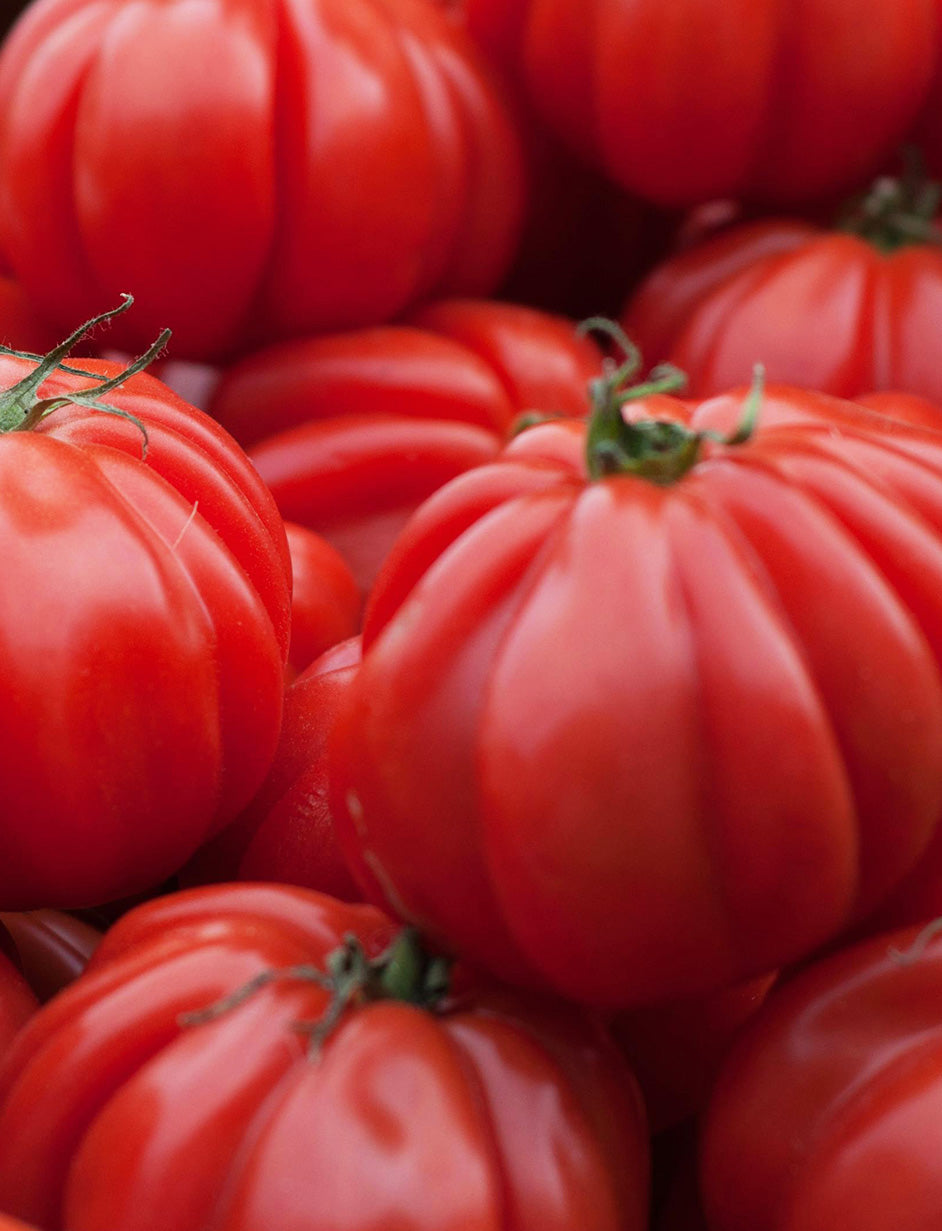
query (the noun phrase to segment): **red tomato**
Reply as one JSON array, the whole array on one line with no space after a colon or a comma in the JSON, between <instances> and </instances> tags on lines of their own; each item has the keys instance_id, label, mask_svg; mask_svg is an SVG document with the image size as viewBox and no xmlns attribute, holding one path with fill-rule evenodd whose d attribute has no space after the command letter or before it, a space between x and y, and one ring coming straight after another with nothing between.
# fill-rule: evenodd
<instances>
[{"instance_id":1,"label":"red tomato","mask_svg":"<svg viewBox=\"0 0 942 1231\"><path fill-rule=\"evenodd\" d=\"M17 962L32 990L44 1002L81 974L102 937L94 927L73 916L55 910L36 910L25 912L0 912L0 924L10 938Z\"/></svg>"},{"instance_id":2,"label":"red tomato","mask_svg":"<svg viewBox=\"0 0 942 1231\"><path fill-rule=\"evenodd\" d=\"M942 990L942 942L915 929L882 936L813 965L772 995L736 1044L720 1077L707 1118L701 1158L701 1178L710 1231L822 1231L826 1228L853 1227L855 1231L936 1231L942 1206L942 1165L936 1145L942 1105L942 1036L938 1006Z\"/></svg>"},{"instance_id":3,"label":"red tomato","mask_svg":"<svg viewBox=\"0 0 942 1231\"><path fill-rule=\"evenodd\" d=\"M39 319L19 284L11 278L0 274L0 344L14 349L44 354L54 346L58 340L54 331L44 322Z\"/></svg>"},{"instance_id":4,"label":"red tomato","mask_svg":"<svg viewBox=\"0 0 942 1231\"><path fill-rule=\"evenodd\" d=\"M38 1229L19 1220L11 1218L1 1213L0 1214L0 1231L38 1231Z\"/></svg>"},{"instance_id":5,"label":"red tomato","mask_svg":"<svg viewBox=\"0 0 942 1231\"><path fill-rule=\"evenodd\" d=\"M400 528L422 499L455 475L493 458L520 413L535 409L551 413L584 413L587 382L600 371L601 353L592 341L577 335L571 321L516 305L469 301L445 301L424 308L407 324L280 344L233 364L219 382L208 409L246 446L286 518L316 530L342 554L365 593Z\"/></svg>"},{"instance_id":6,"label":"red tomato","mask_svg":"<svg viewBox=\"0 0 942 1231\"><path fill-rule=\"evenodd\" d=\"M37 1015L15 1044L0 1072L0 1205L48 1231L207 1231L349 1231L371 1228L431 1231L462 1227L487 1231L641 1231L647 1224L647 1143L639 1097L627 1068L597 1022L566 1006L538 1002L454 977L454 994L441 987L441 964L427 961L381 913L299 890L248 885L199 890L152 902L122 919L105 939L87 974ZM396 968L377 962L398 938Z\"/></svg>"},{"instance_id":7,"label":"red tomato","mask_svg":"<svg viewBox=\"0 0 942 1231\"><path fill-rule=\"evenodd\" d=\"M0 938L0 1060L2 1060L17 1034L26 1022L39 1007L39 1003L23 975L3 952L5 936ZM0 933L4 932L1 923Z\"/></svg>"},{"instance_id":8,"label":"red tomato","mask_svg":"<svg viewBox=\"0 0 942 1231\"><path fill-rule=\"evenodd\" d=\"M136 294L139 311L116 334L116 343L134 349L166 325L174 327L173 357L204 359L241 349L249 341L388 320L430 293L483 294L496 287L514 251L522 206L520 154L510 118L463 34L426 0L147 0L100 4L95 0L44 0L32 6L0 54L0 244L30 297L57 326L88 316L127 289Z\"/></svg>"},{"instance_id":9,"label":"red tomato","mask_svg":"<svg viewBox=\"0 0 942 1231\"><path fill-rule=\"evenodd\" d=\"M823 396L784 387L765 392L758 427L744 444L725 443L651 421L671 417L672 398L641 399L631 413L649 426L625 430L615 395L590 429L576 420L538 426L517 436L497 462L460 476L423 504L392 551L367 608L362 665L337 724L332 781L337 817L363 885L449 949L492 971L578 999L615 1005L682 997L761 973L806 953L878 903L914 864L932 836L942 808L942 438ZM742 419L748 395L739 392L693 408L692 427L729 432ZM679 477L660 472L673 460L695 463ZM636 449L643 455L636 475L622 458ZM647 432L663 445L644 457ZM609 422L613 439L596 438Z\"/></svg>"},{"instance_id":10,"label":"red tomato","mask_svg":"<svg viewBox=\"0 0 942 1231\"><path fill-rule=\"evenodd\" d=\"M290 614L289 562L283 526L267 490L239 448L216 423L181 401L156 379L142 373L103 397L132 420L66 400L120 372L105 361L86 360L88 377L57 369L42 382L38 397L66 399L31 430L9 430L0 437L0 546L6 583L0 589L0 667L6 698L0 722L4 754L0 907L88 906L159 883L252 797L268 769L278 739ZM0 356L0 388L8 388L39 369L30 361Z\"/></svg>"},{"instance_id":11,"label":"red tomato","mask_svg":"<svg viewBox=\"0 0 942 1231\"><path fill-rule=\"evenodd\" d=\"M239 879L298 885L353 902L361 898L338 843L328 793L326 745L339 706L359 666L361 651L358 637L330 649L293 681L286 691L281 736L270 771L254 799L242 813L196 855L180 873L183 885Z\"/></svg>"},{"instance_id":12,"label":"red tomato","mask_svg":"<svg viewBox=\"0 0 942 1231\"><path fill-rule=\"evenodd\" d=\"M903 184L884 179L874 191L888 194L886 217L861 226L863 233L827 228L794 219L768 219L736 225L664 262L649 276L626 306L622 322L649 362L673 361L688 374L691 393L705 397L748 379L755 362L763 363L771 380L805 385L849 399L873 390L904 390L942 404L942 369L935 360L935 340L942 303L942 252L929 217L919 217L915 205L893 195L909 191ZM926 236L923 241L903 233L905 224Z\"/></svg>"},{"instance_id":13,"label":"red tomato","mask_svg":"<svg viewBox=\"0 0 942 1231\"><path fill-rule=\"evenodd\" d=\"M667 205L686 205L726 196L788 201L818 197L853 186L880 163L903 136L925 98L934 65L937 0L814 0L798 5L781 0L463 0L470 29L523 78L532 103L574 148L592 157L625 187Z\"/></svg>"},{"instance_id":14,"label":"red tomato","mask_svg":"<svg viewBox=\"0 0 942 1231\"><path fill-rule=\"evenodd\" d=\"M338 552L322 537L302 526L287 522L285 526L292 567L291 631L287 673L292 680L330 648L355 635L359 630L362 601L360 590L350 570Z\"/></svg>"}]
</instances>

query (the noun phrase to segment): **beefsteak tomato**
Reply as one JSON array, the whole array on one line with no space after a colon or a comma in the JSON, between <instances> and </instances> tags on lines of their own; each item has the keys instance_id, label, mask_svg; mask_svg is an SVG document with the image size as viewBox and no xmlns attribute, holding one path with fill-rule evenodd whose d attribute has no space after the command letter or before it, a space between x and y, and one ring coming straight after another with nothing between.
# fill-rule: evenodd
<instances>
[{"instance_id":1,"label":"beefsteak tomato","mask_svg":"<svg viewBox=\"0 0 942 1231\"><path fill-rule=\"evenodd\" d=\"M774 992L737 1041L720 1075L707 1116L701 1151L701 1183L710 1231L822 1231L830 1227L852 1227L857 1231L935 1231L942 1206L942 1166L936 1146L942 1106L942 1030L938 1008L942 987L942 945L937 931L914 928L877 937L816 963Z\"/></svg>"},{"instance_id":2,"label":"beefsteak tomato","mask_svg":"<svg viewBox=\"0 0 942 1231\"><path fill-rule=\"evenodd\" d=\"M454 0L476 37L523 81L533 105L573 148L594 159L625 187L666 205L685 206L726 196L777 202L806 200L853 188L893 151L924 102L936 63L937 0L698 0Z\"/></svg>"},{"instance_id":3,"label":"beefsteak tomato","mask_svg":"<svg viewBox=\"0 0 942 1231\"><path fill-rule=\"evenodd\" d=\"M85 360L82 369L56 367L61 352L45 361L0 355L0 406L5 430L0 436L0 548L5 580L0 590L0 665L4 702L0 710L0 849L0 908L92 905L156 885L247 803L266 774L278 740L290 616L290 565L283 525L267 489L235 442L215 423L142 371L130 379L107 361Z\"/></svg>"},{"instance_id":4,"label":"beefsteak tomato","mask_svg":"<svg viewBox=\"0 0 942 1231\"><path fill-rule=\"evenodd\" d=\"M638 389L628 425L617 373L597 391L601 407L591 423L561 420L520 433L498 461L458 477L422 505L394 547L371 598L364 625L364 661L335 727L332 774L336 815L362 885L444 946L497 973L589 1002L625 1004L681 997L760 974L805 954L877 904L925 851L942 810L942 437L825 396L788 388L740 392L693 406ZM748 439L736 424L759 401L762 413Z\"/></svg>"},{"instance_id":5,"label":"beefsteak tomato","mask_svg":"<svg viewBox=\"0 0 942 1231\"><path fill-rule=\"evenodd\" d=\"M649 362L673 361L687 373L692 394L706 397L747 379L754 363L762 363L771 379L850 398L876 390L904 390L942 405L942 370L936 360L936 337L942 302L942 233L935 223L939 194L933 185L886 178L879 181L840 226L830 227L796 219L763 219L735 225L665 261L650 274L626 305L622 322Z\"/></svg>"},{"instance_id":6,"label":"beefsteak tomato","mask_svg":"<svg viewBox=\"0 0 942 1231\"><path fill-rule=\"evenodd\" d=\"M484 301L448 300L429 305L414 314L407 323L279 344L234 363L222 376L209 403L208 411L243 443L286 518L318 531L343 555L365 593L400 528L422 500L454 475L493 459L520 414L531 410L572 415L585 410L587 383L599 371L603 356L593 342L576 334L572 321L518 305Z\"/></svg>"},{"instance_id":7,"label":"beefsteak tomato","mask_svg":"<svg viewBox=\"0 0 942 1231\"><path fill-rule=\"evenodd\" d=\"M106 937L86 975L39 1012L11 1049L0 1074L0 1206L51 1231L327 1231L375 1228L428 1231L462 1227L499 1231L642 1231L647 1225L648 1152L642 1105L630 1072L598 1022L567 1007L480 985L454 970L449 993L441 961L428 960L398 928L372 907L346 905L299 889L247 885L214 887L155 900L124 917Z\"/></svg>"},{"instance_id":8,"label":"beefsteak tomato","mask_svg":"<svg viewBox=\"0 0 942 1231\"><path fill-rule=\"evenodd\" d=\"M514 252L524 194L520 154L512 122L466 36L425 0L137 0L43 0L31 6L0 52L0 244L31 300L62 331L130 287L140 306L115 343L137 349L167 323L174 327L174 358L207 359L234 352L250 343L312 331L358 327L390 318L432 293L486 294L495 288Z\"/></svg>"}]
</instances>

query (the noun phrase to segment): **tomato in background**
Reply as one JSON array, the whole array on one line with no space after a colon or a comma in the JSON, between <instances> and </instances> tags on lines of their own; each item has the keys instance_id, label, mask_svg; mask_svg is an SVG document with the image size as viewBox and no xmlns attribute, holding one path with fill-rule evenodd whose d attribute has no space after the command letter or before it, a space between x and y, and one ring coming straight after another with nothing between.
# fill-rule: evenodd
<instances>
[{"instance_id":1,"label":"tomato in background","mask_svg":"<svg viewBox=\"0 0 942 1231\"><path fill-rule=\"evenodd\" d=\"M768 388L750 439L731 442L756 394L742 391L692 407L692 433L668 422L672 398L638 396L626 430L618 396L609 388L601 424L559 420L518 434L496 462L459 476L422 505L395 545L371 596L364 627L364 660L335 728L331 785L343 842L364 889L451 950L498 975L589 1002L625 1006L698 994L799 959L875 907L925 852L942 810L942 484L942 437L805 390Z\"/></svg>"},{"instance_id":2,"label":"tomato in background","mask_svg":"<svg viewBox=\"0 0 942 1231\"><path fill-rule=\"evenodd\" d=\"M811 965L776 991L740 1037L721 1073L706 1121L701 1156L701 1180L710 1231L821 1231L828 1227L852 1227L857 1231L930 1231L937 1226L942 1202L942 1167L936 1147L942 1095L942 1031L938 1007L942 983L942 947L938 934L914 928L877 937Z\"/></svg>"},{"instance_id":3,"label":"tomato in background","mask_svg":"<svg viewBox=\"0 0 942 1231\"><path fill-rule=\"evenodd\" d=\"M893 152L923 104L936 61L937 0L813 0L799 5L783 0L498 0L464 0L457 5L477 39L522 82L532 105L574 149L591 158L622 186L662 205L687 206L729 195L782 205L852 190Z\"/></svg>"},{"instance_id":4,"label":"tomato in background","mask_svg":"<svg viewBox=\"0 0 942 1231\"><path fill-rule=\"evenodd\" d=\"M307 528L286 522L285 529L292 565L291 631L286 672L288 680L294 679L326 651L359 632L362 597L356 581L340 554L324 539Z\"/></svg>"},{"instance_id":5,"label":"tomato in background","mask_svg":"<svg viewBox=\"0 0 942 1231\"><path fill-rule=\"evenodd\" d=\"M648 1147L641 1102L630 1072L598 1022L568 1006L529 999L453 971L449 992L441 964L420 953L398 927L371 907L347 905L297 889L245 884L197 890L154 901L125 916L106 937L86 975L38 1013L0 1068L0 1205L50 1231L203 1231L212 1224L248 1231L345 1231L371 1226L433 1231L452 1226L550 1231L642 1231L647 1225Z\"/></svg>"},{"instance_id":6,"label":"tomato in background","mask_svg":"<svg viewBox=\"0 0 942 1231\"><path fill-rule=\"evenodd\" d=\"M22 973L4 953L5 938L0 927L0 1062L19 1031L25 1023L39 1007L39 1002Z\"/></svg>"},{"instance_id":7,"label":"tomato in background","mask_svg":"<svg viewBox=\"0 0 942 1231\"><path fill-rule=\"evenodd\" d=\"M258 343L301 333L359 327L392 318L431 294L486 294L501 281L517 242L524 192L520 150L511 119L468 39L426 0L220 0L98 4L95 0L36 0L0 51L0 245L31 300L61 331L130 289L139 310L116 331L115 344L135 351L166 325L174 328L173 358L213 359Z\"/></svg>"},{"instance_id":8,"label":"tomato in background","mask_svg":"<svg viewBox=\"0 0 942 1231\"><path fill-rule=\"evenodd\" d=\"M269 773L255 797L239 816L192 858L180 874L181 886L232 880L269 881L317 890L349 902L363 899L346 864L335 830L328 788L327 743L341 700L356 674L361 657L360 638L353 638L325 652L293 681L286 691L281 735Z\"/></svg>"},{"instance_id":9,"label":"tomato in background","mask_svg":"<svg viewBox=\"0 0 942 1231\"><path fill-rule=\"evenodd\" d=\"M939 197L933 185L886 178L877 182L843 226L831 227L797 219L763 219L732 226L660 264L641 285L625 307L622 323L650 363L673 361L687 373L691 394L706 397L747 379L755 363L762 363L771 380L804 385L849 399L876 390L906 391L942 405L942 372L934 356L942 301L942 252L935 220Z\"/></svg>"},{"instance_id":10,"label":"tomato in background","mask_svg":"<svg viewBox=\"0 0 942 1231\"><path fill-rule=\"evenodd\" d=\"M158 381L141 372L109 392L107 382L125 379L121 369L104 361L80 360L85 376L59 369L46 374L31 361L4 356L0 358L0 388L39 380L39 409L61 403L28 429L0 434L0 527L5 583L0 589L0 658L6 698L0 719L4 803L1 821L0 907L87 906L136 892L163 880L248 802L265 776L278 740L290 617L290 565L283 524L267 490L239 447L215 422L181 401ZM89 388L116 410L111 413L81 402Z\"/></svg>"},{"instance_id":11,"label":"tomato in background","mask_svg":"<svg viewBox=\"0 0 942 1231\"><path fill-rule=\"evenodd\" d=\"M400 528L423 499L455 475L492 459L521 414L531 411L576 415L585 413L588 382L600 372L603 354L591 339L577 335L573 321L519 305L485 301L449 300L427 305L402 324L280 344L252 354L224 371L207 409L248 449L285 518L315 530L341 553L365 595Z\"/></svg>"}]
</instances>

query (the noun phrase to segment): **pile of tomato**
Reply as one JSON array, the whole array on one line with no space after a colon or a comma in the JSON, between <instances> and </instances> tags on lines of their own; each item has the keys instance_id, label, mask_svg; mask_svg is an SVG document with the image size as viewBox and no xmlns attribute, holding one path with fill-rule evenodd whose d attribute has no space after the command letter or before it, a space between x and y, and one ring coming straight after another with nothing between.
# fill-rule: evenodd
<instances>
[{"instance_id":1,"label":"pile of tomato","mask_svg":"<svg viewBox=\"0 0 942 1231\"><path fill-rule=\"evenodd\" d=\"M32 0L0 40L0 1231L939 1231L942 1208L942 186L942 5L933 0Z\"/></svg>"}]
</instances>

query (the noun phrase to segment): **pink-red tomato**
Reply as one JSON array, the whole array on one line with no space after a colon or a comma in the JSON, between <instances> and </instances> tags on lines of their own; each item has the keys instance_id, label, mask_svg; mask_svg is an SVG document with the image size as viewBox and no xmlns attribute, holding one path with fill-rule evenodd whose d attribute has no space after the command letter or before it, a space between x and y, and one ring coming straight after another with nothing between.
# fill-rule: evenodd
<instances>
[{"instance_id":1,"label":"pink-red tomato","mask_svg":"<svg viewBox=\"0 0 942 1231\"><path fill-rule=\"evenodd\" d=\"M880 903L927 849L942 808L942 436L806 390L769 388L760 399L759 424L744 443L728 443L755 394L742 391L690 407L663 396L639 400L631 413L640 420L616 448L643 454L638 474L616 452L611 473L600 472L617 441L588 440L585 422L559 420L518 434L498 461L458 477L422 505L394 547L367 607L362 665L336 726L331 777L338 821L363 886L453 951L497 973L591 1002L630 1005L714 989L796 960ZM673 406L692 418L693 436L668 423Z\"/></svg>"},{"instance_id":2,"label":"pink-red tomato","mask_svg":"<svg viewBox=\"0 0 942 1231\"><path fill-rule=\"evenodd\" d=\"M0 674L5 682L0 737L4 750L3 805L0 817L0 907L85 906L119 897L161 882L249 801L267 772L278 739L290 618L290 566L283 525L267 490L238 446L214 421L187 405L151 376L142 373L103 397L128 418L68 401L29 429L0 434L0 541L4 578L0 593ZM40 398L66 397L119 374L117 365L86 359L87 377L57 369L41 383ZM0 356L0 388L7 389L36 370L31 361Z\"/></svg>"},{"instance_id":3,"label":"pink-red tomato","mask_svg":"<svg viewBox=\"0 0 942 1231\"><path fill-rule=\"evenodd\" d=\"M357 637L328 650L293 681L286 691L281 735L271 768L256 796L234 821L197 853L180 874L183 885L232 880L269 881L311 888L351 902L362 898L345 861L335 830L328 788L327 743L339 705L359 666L362 651Z\"/></svg>"},{"instance_id":4,"label":"pink-red tomato","mask_svg":"<svg viewBox=\"0 0 942 1231\"><path fill-rule=\"evenodd\" d=\"M600 371L602 356L594 341L577 335L570 320L513 304L460 300L429 304L404 324L280 344L245 358L223 373L208 409L247 449L285 518L316 530L342 554L365 594L397 533L419 503L451 477L493 458L519 416L529 410L559 414L584 413L587 382Z\"/></svg>"},{"instance_id":5,"label":"pink-red tomato","mask_svg":"<svg viewBox=\"0 0 942 1231\"><path fill-rule=\"evenodd\" d=\"M710 1231L820 1231L832 1227L852 1227L857 1231L935 1231L942 1206L942 1164L935 1146L942 1107L942 1029L938 1007L942 986L942 943L936 935L913 929L880 936L809 967L771 996L737 1041L720 1075L706 1119L699 1169Z\"/></svg>"},{"instance_id":6,"label":"pink-red tomato","mask_svg":"<svg viewBox=\"0 0 942 1231\"><path fill-rule=\"evenodd\" d=\"M32 6L0 52L0 245L30 298L58 327L89 317L126 290L136 295L138 310L115 329L115 344L140 349L166 325L174 329L173 356L202 359L236 352L249 342L386 321L430 294L486 294L497 285L514 252L524 195L520 152L512 121L466 37L427 0L121 0L42 0Z\"/></svg>"},{"instance_id":7,"label":"pink-red tomato","mask_svg":"<svg viewBox=\"0 0 942 1231\"><path fill-rule=\"evenodd\" d=\"M0 1067L0 1206L51 1231L324 1231L480 1229L484 1231L642 1231L647 1225L648 1152L643 1110L630 1072L598 1022L562 1004L533 1000L453 973L451 993L441 985L442 965L425 960L391 922L372 907L346 905L304 890L250 885L213 887L156 900L127 915L109 932L85 976L34 1016ZM380 972L375 965L397 940L398 965ZM335 994L346 976L351 996L341 1004Z\"/></svg>"},{"instance_id":8,"label":"pink-red tomato","mask_svg":"<svg viewBox=\"0 0 942 1231\"><path fill-rule=\"evenodd\" d=\"M727 196L782 202L816 198L853 187L895 149L925 99L934 66L938 23L936 0L814 0L798 5L781 0L492 0L458 0L470 28L498 59L520 77L534 106L574 149L593 159L624 187L666 205L683 206Z\"/></svg>"}]
</instances>

